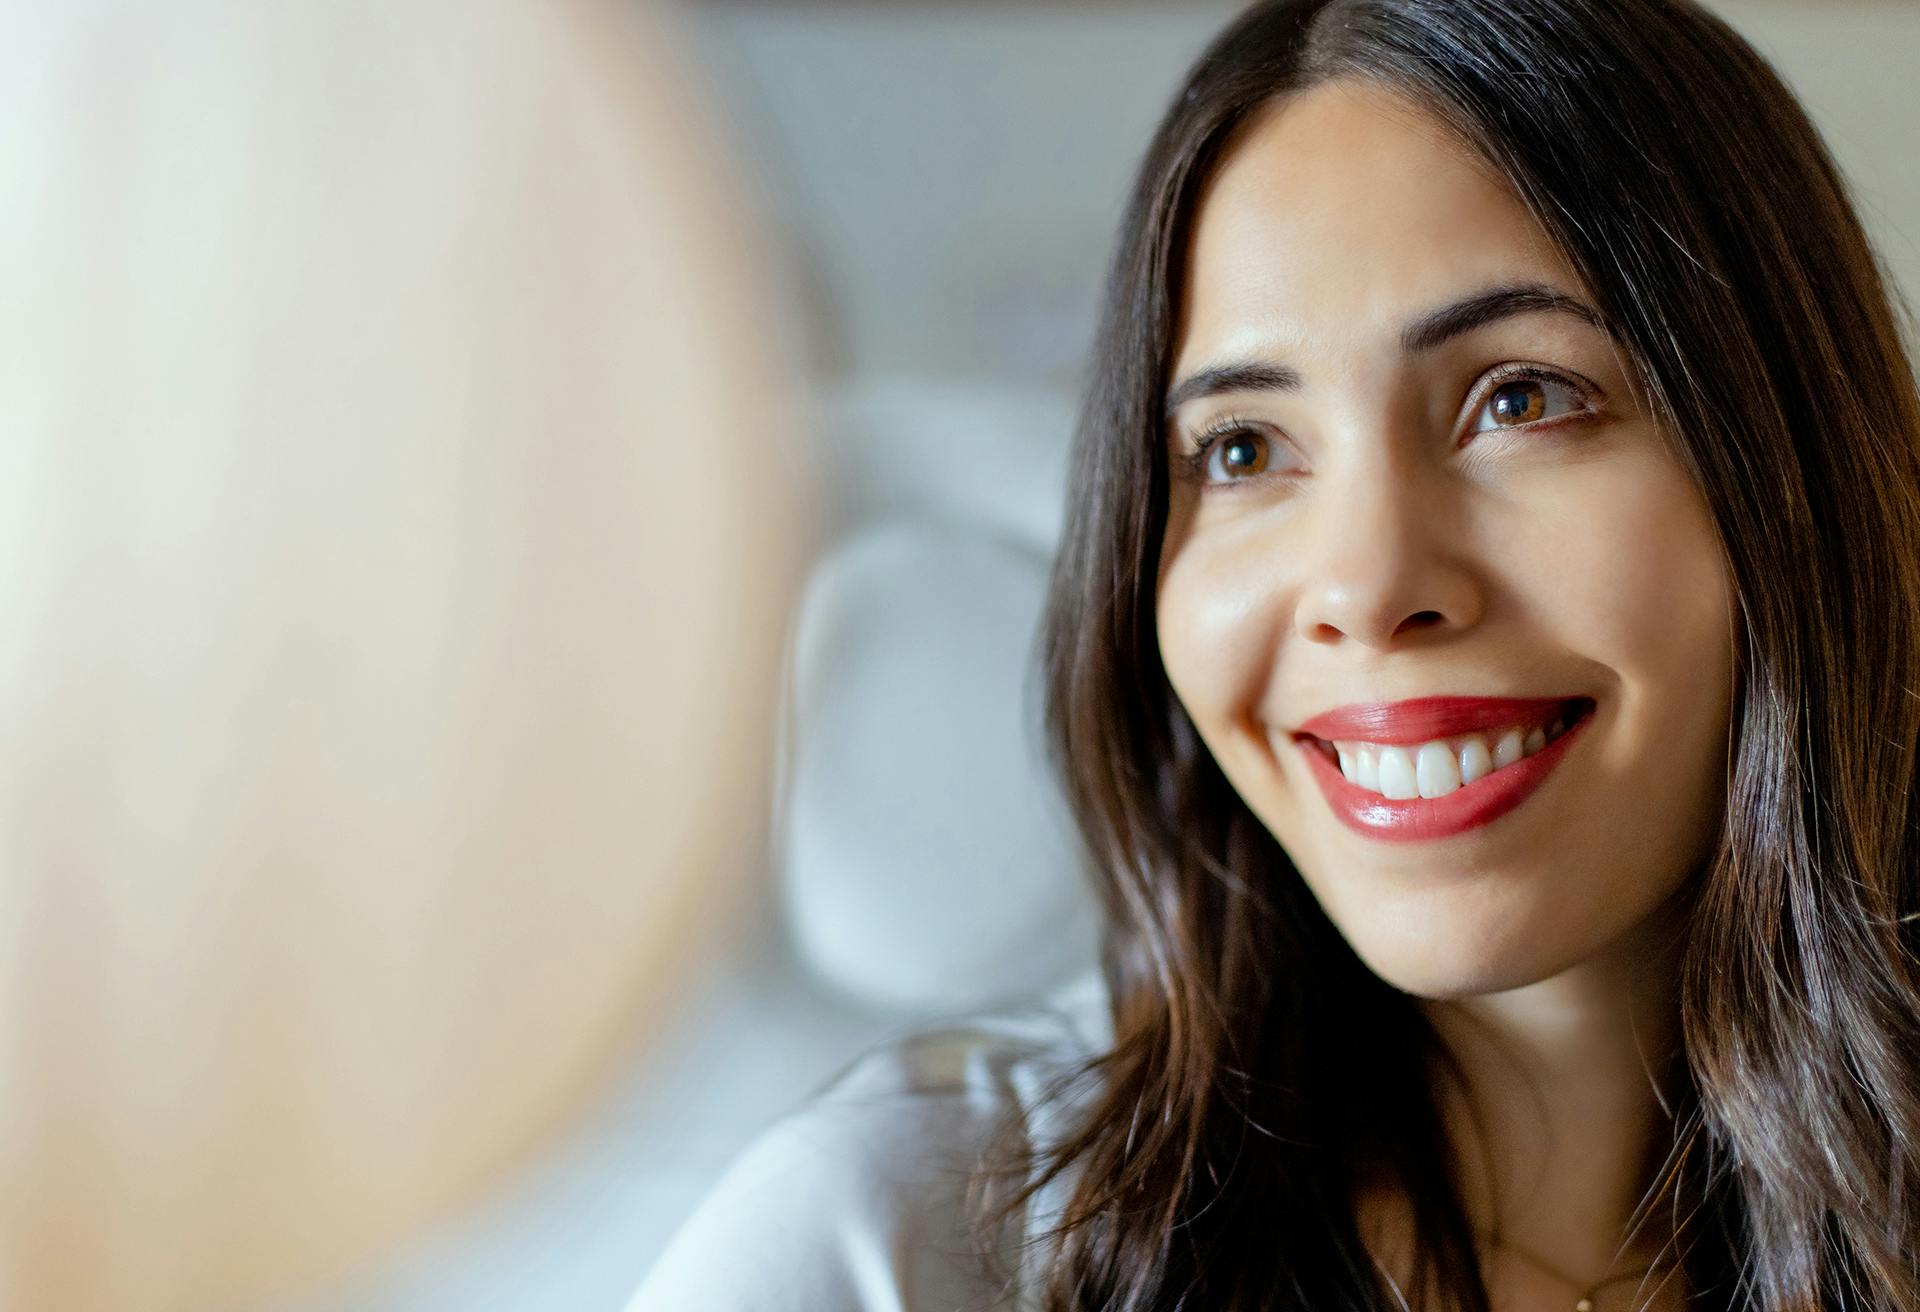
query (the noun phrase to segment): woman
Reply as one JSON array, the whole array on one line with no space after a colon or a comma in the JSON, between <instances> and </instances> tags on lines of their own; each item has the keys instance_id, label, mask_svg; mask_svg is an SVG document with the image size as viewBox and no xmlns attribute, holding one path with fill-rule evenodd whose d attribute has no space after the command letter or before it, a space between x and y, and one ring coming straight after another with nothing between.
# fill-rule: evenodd
<instances>
[{"instance_id":1,"label":"woman","mask_svg":"<svg viewBox=\"0 0 1920 1312\"><path fill-rule=\"evenodd\" d=\"M945 1036L878 1056L753 1153L678 1242L640 1302L703 1289L702 1307L1371 1308L1920 1308L1920 991L1914 749L1920 738L1919 400L1882 277L1824 147L1774 72L1725 25L1685 0L1284 0L1248 10L1199 61L1147 153L1114 263L1047 630L1050 734L1109 914L1107 1015ZM957 1237L963 1216L980 1221L981 1259ZM959 1160L969 1187L926 1163Z\"/></svg>"}]
</instances>

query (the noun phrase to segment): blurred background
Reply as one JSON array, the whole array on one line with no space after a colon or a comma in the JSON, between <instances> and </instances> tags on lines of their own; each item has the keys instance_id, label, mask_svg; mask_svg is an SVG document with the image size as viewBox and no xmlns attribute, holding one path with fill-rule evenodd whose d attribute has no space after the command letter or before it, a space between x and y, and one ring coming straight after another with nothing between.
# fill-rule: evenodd
<instances>
[{"instance_id":1,"label":"blurred background","mask_svg":"<svg viewBox=\"0 0 1920 1312\"><path fill-rule=\"evenodd\" d=\"M0 649L0 711L15 749L0 778L7 947L0 973L0 1306L382 1312L491 1308L614 1312L731 1155L865 1048L931 1020L1044 996L1092 970L1095 920L1039 744L1030 663L1101 275L1132 167L1183 70L1234 4L460 0L12 4L0 9L0 591L13 623ZM1724 0L1716 6L1778 63L1829 136L1898 285L1920 298L1920 6L1889 0Z\"/></svg>"}]
</instances>

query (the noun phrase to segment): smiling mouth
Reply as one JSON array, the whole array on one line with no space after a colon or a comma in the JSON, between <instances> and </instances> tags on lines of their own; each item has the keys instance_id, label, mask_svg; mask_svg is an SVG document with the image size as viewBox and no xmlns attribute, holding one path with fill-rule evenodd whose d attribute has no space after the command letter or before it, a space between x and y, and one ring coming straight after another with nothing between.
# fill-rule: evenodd
<instances>
[{"instance_id":1,"label":"smiling mouth","mask_svg":"<svg viewBox=\"0 0 1920 1312\"><path fill-rule=\"evenodd\" d=\"M1294 737L1336 767L1341 777L1354 787L1388 801L1443 798L1460 791L1487 787L1489 780L1505 783L1499 776L1540 753L1584 721L1595 709L1591 698L1579 697L1548 707L1528 720L1414 744L1400 744L1326 740L1302 733Z\"/></svg>"}]
</instances>

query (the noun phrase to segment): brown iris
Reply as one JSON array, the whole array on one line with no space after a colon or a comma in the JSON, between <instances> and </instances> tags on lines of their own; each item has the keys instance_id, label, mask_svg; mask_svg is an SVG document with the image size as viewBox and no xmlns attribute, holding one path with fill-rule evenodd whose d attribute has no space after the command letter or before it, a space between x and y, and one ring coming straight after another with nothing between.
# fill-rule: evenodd
<instances>
[{"instance_id":1,"label":"brown iris","mask_svg":"<svg viewBox=\"0 0 1920 1312\"><path fill-rule=\"evenodd\" d=\"M1265 444L1250 434L1241 434L1223 441L1223 456L1226 467L1233 472L1246 474L1258 473L1265 469L1266 461Z\"/></svg>"},{"instance_id":2,"label":"brown iris","mask_svg":"<svg viewBox=\"0 0 1920 1312\"><path fill-rule=\"evenodd\" d=\"M1544 387L1536 380L1522 379L1503 384L1492 396L1492 409L1497 422L1510 426L1534 422L1543 417L1546 409Z\"/></svg>"}]
</instances>

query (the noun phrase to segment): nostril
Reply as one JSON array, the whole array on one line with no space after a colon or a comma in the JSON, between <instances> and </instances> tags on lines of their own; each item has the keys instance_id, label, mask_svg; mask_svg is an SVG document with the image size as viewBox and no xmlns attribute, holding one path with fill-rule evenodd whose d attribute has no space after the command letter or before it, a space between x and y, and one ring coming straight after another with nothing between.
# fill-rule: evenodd
<instances>
[{"instance_id":1,"label":"nostril","mask_svg":"<svg viewBox=\"0 0 1920 1312\"><path fill-rule=\"evenodd\" d=\"M1432 610L1425 610L1409 616L1400 624L1398 632L1434 626L1443 623L1443 617L1440 612Z\"/></svg>"}]
</instances>

